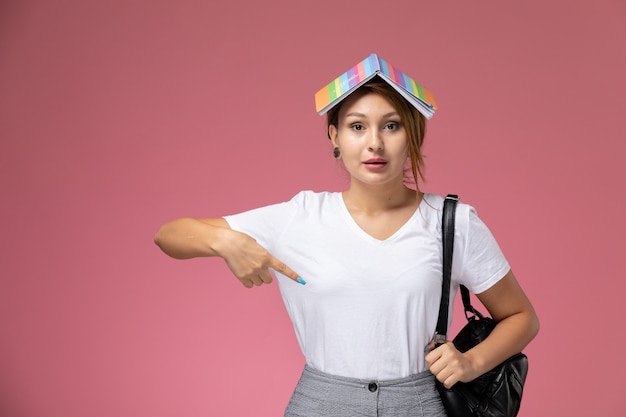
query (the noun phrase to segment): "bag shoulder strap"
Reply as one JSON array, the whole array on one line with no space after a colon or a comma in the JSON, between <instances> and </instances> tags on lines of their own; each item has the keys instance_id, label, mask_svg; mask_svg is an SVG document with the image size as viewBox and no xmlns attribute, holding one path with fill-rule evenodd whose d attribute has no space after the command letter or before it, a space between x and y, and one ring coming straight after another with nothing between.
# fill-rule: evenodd
<instances>
[{"instance_id":1,"label":"bag shoulder strap","mask_svg":"<svg viewBox=\"0 0 626 417\"><path fill-rule=\"evenodd\" d=\"M457 195L449 194L445 197L442 218L443 267L442 292L438 320L435 332L433 339L436 345L442 344L447 341L447 330L449 308L451 275L453 252L454 242L455 220L456 207L459 199ZM460 290L466 318L469 322L473 316L483 319L483 315L471 305L470 292L467 287L461 285Z\"/></svg>"},{"instance_id":2,"label":"bag shoulder strap","mask_svg":"<svg viewBox=\"0 0 626 417\"><path fill-rule=\"evenodd\" d=\"M454 242L455 213L459 197L453 194L448 194L444 201L442 219L443 266L443 271L442 290L438 320L433 340L436 345L441 344L446 342L447 338L448 315L449 309L451 273Z\"/></svg>"},{"instance_id":3,"label":"bag shoulder strap","mask_svg":"<svg viewBox=\"0 0 626 417\"><path fill-rule=\"evenodd\" d=\"M460 288L461 295L464 308L465 315L467 320L470 321L472 316L476 316L481 319L483 319L486 317L471 305L470 295L470 291L465 286L461 285Z\"/></svg>"}]
</instances>

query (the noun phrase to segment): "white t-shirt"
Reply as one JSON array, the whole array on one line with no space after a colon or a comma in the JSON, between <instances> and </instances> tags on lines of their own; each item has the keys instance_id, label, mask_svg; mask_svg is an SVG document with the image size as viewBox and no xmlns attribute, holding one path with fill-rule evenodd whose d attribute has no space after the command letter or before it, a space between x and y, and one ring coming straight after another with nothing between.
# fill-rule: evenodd
<instances>
[{"instance_id":1,"label":"white t-shirt","mask_svg":"<svg viewBox=\"0 0 626 417\"><path fill-rule=\"evenodd\" d=\"M283 300L294 327L297 339L309 366L330 374L355 378L379 380L401 378L427 369L423 349L432 337L437 321L442 281L441 217L443 197L426 193L418 209L398 231L385 240L375 239L360 228L351 216L340 193L303 191L289 201L225 217L231 228L249 234L263 247L298 273L307 283L303 286L276 272ZM451 291L451 299L456 293L460 282L476 294L490 288L509 271L509 266L493 236L471 207L460 202L457 207Z\"/></svg>"}]
</instances>

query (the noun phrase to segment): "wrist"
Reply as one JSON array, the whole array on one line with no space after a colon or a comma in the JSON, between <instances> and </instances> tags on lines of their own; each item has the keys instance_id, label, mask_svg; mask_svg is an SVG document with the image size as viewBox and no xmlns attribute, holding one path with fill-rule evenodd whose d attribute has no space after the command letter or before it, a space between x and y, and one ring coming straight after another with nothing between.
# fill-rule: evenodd
<instances>
[{"instance_id":1,"label":"wrist","mask_svg":"<svg viewBox=\"0 0 626 417\"><path fill-rule=\"evenodd\" d=\"M473 375L472 379L476 378L480 376L489 371L487 362L477 347L475 347L464 353L465 357L468 359Z\"/></svg>"}]
</instances>

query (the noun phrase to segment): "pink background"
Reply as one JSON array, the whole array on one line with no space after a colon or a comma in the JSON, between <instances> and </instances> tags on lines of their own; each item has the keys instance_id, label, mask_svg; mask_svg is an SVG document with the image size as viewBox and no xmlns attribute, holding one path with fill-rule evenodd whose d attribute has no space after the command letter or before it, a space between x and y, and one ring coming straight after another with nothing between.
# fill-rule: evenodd
<instances>
[{"instance_id":1,"label":"pink background","mask_svg":"<svg viewBox=\"0 0 626 417\"><path fill-rule=\"evenodd\" d=\"M624 416L623 381L625 373L623 241L624 233L624 120L626 112L626 5L625 1L365 1L361 3L334 1L10 1L0 2L0 413L1 417L281 416L304 363L275 285L246 291L219 260L172 261L151 242L159 224L177 216L218 216L288 199L300 189L339 190L346 185L346 175L333 159L322 119L314 112L313 95L323 85L374 51L434 91L439 107L427 134L427 192L455 192L474 205L497 237L540 316L543 330L527 350L531 366L521 416Z\"/></svg>"}]
</instances>

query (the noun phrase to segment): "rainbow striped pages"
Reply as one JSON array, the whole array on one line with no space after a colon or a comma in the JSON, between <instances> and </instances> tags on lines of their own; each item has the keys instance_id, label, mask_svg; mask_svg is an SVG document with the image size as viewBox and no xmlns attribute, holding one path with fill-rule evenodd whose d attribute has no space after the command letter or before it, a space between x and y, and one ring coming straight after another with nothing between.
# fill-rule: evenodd
<instances>
[{"instance_id":1,"label":"rainbow striped pages","mask_svg":"<svg viewBox=\"0 0 626 417\"><path fill-rule=\"evenodd\" d=\"M391 86L428 119L430 119L437 108L434 98L431 92L375 54L371 55L318 91L315 95L316 110L321 116L336 105L359 87L377 75Z\"/></svg>"}]
</instances>

